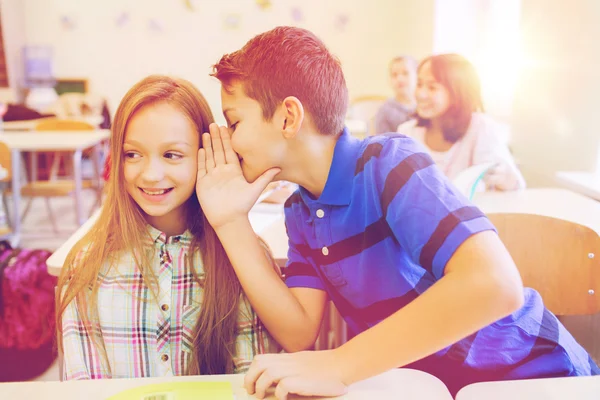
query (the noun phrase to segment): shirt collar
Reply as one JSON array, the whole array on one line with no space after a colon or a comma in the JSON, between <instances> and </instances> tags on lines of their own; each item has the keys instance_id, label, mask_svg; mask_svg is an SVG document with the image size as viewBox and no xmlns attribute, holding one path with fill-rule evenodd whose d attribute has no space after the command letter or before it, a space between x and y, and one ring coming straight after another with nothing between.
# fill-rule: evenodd
<instances>
[{"instance_id":1,"label":"shirt collar","mask_svg":"<svg viewBox=\"0 0 600 400\"><path fill-rule=\"evenodd\" d=\"M175 244L173 243L190 244L192 237L191 231L187 230L182 234L169 237L168 241L165 233L155 228L149 224L147 224L147 229L153 244Z\"/></svg>"},{"instance_id":2,"label":"shirt collar","mask_svg":"<svg viewBox=\"0 0 600 400\"><path fill-rule=\"evenodd\" d=\"M350 204L357 157L361 146L361 140L351 135L345 127L336 143L328 177L323 191L316 202L329 205L340 206ZM301 187L300 192L303 200L307 203L313 201L309 192Z\"/></svg>"}]
</instances>

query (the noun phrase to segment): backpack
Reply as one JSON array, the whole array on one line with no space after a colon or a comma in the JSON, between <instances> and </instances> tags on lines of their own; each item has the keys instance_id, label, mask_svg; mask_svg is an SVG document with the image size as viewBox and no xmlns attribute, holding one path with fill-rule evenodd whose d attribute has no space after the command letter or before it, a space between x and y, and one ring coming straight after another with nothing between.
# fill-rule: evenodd
<instances>
[{"instance_id":1,"label":"backpack","mask_svg":"<svg viewBox=\"0 0 600 400\"><path fill-rule=\"evenodd\" d=\"M51 254L48 250L13 249L7 241L0 241L0 382L29 380L43 373L56 360L57 354L54 344L55 332L55 290L57 278L49 275L47 271L46 260Z\"/></svg>"}]
</instances>

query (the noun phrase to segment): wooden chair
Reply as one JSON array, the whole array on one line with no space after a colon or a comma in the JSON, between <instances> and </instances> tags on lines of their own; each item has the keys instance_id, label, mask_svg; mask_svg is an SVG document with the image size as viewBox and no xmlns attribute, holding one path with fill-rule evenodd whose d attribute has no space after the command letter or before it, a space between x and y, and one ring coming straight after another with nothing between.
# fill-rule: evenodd
<instances>
[{"instance_id":1,"label":"wooden chair","mask_svg":"<svg viewBox=\"0 0 600 400\"><path fill-rule=\"evenodd\" d=\"M50 221L53 227L54 231L58 231L58 226L50 205L49 197L61 197L73 195L75 188L75 183L73 179L59 179L58 175L61 162L65 162L67 172L72 172L72 166L66 153L60 152L55 152L49 174L48 180L33 180L23 185L21 189L21 195L29 198L21 218L23 221L30 210L34 197L44 197ZM41 133L50 131L94 131L96 127L85 122L55 119L49 119L38 123L35 130ZM102 180L99 178L96 180L83 180L82 185L82 189L95 189L97 197L94 208L100 204L101 200L102 184ZM100 177L100 168L98 160L94 159L94 168L97 177ZM32 171L32 177L36 172ZM96 153L91 153L95 157Z\"/></svg>"},{"instance_id":2,"label":"wooden chair","mask_svg":"<svg viewBox=\"0 0 600 400\"><path fill-rule=\"evenodd\" d=\"M367 96L361 96L351 100L349 110L348 117L352 119L361 120L367 124L367 135L373 135L375 131L375 118L376 114L379 109L387 99L387 97L378 95L369 95Z\"/></svg>"},{"instance_id":3,"label":"wooden chair","mask_svg":"<svg viewBox=\"0 0 600 400\"><path fill-rule=\"evenodd\" d=\"M519 269L524 285L535 289L540 293L547 308L556 315L590 315L600 311L600 234L594 229L569 220L556 218L545 215L514 213L492 213L487 215L497 229L500 237ZM563 207L570 207L567 203Z\"/></svg>"},{"instance_id":4,"label":"wooden chair","mask_svg":"<svg viewBox=\"0 0 600 400\"><path fill-rule=\"evenodd\" d=\"M9 189L12 176L11 151L9 147L4 142L0 142L0 166L6 170L6 175L0 179L0 186L3 210L6 217L7 225L5 226L0 226L0 238L4 238L11 234L11 220L7 204L6 195L7 197L7 190Z\"/></svg>"}]
</instances>

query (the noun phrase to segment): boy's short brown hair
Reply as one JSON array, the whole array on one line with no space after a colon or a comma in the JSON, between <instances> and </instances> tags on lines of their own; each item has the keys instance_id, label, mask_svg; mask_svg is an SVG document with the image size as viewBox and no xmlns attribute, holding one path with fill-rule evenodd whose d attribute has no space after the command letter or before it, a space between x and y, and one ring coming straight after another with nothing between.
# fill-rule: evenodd
<instances>
[{"instance_id":1,"label":"boy's short brown hair","mask_svg":"<svg viewBox=\"0 0 600 400\"><path fill-rule=\"evenodd\" d=\"M220 80L225 90L234 82L240 82L247 96L255 100L261 105L264 117L268 122L273 116L276 108L287 96L295 96L300 100L316 129L323 134L337 134L342 131L348 104L348 94L345 80L339 60L331 54L322 41L311 32L302 28L281 26L253 37L242 49L223 56L218 63L213 66L213 76Z\"/></svg>"}]
</instances>

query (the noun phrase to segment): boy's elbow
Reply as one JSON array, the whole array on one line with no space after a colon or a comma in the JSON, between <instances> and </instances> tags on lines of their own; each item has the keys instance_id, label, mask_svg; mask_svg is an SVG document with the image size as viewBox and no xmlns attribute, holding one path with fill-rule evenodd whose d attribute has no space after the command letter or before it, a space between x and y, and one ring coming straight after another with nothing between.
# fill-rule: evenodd
<instances>
[{"instance_id":1,"label":"boy's elbow","mask_svg":"<svg viewBox=\"0 0 600 400\"><path fill-rule=\"evenodd\" d=\"M516 311L522 307L524 303L524 291L522 282L520 277L513 279L506 279L506 277L498 277L493 284L495 289L491 290L494 294L493 298L497 300L495 302L500 315L506 316Z\"/></svg>"},{"instance_id":2,"label":"boy's elbow","mask_svg":"<svg viewBox=\"0 0 600 400\"><path fill-rule=\"evenodd\" d=\"M312 349L316 341L318 336L319 330L315 331L307 329L305 332L298 332L287 340L285 343L280 343L282 347L286 352L291 353L308 350Z\"/></svg>"}]
</instances>

